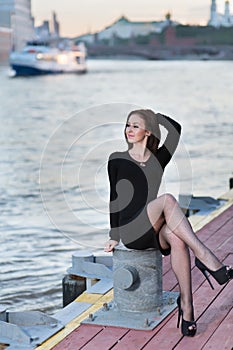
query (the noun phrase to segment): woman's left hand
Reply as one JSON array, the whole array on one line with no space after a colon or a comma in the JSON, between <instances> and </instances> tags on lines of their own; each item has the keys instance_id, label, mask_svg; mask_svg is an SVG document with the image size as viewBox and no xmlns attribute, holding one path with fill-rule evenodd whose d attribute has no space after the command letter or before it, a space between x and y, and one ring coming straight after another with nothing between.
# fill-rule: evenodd
<instances>
[{"instance_id":1,"label":"woman's left hand","mask_svg":"<svg viewBox=\"0 0 233 350\"><path fill-rule=\"evenodd\" d=\"M112 252L114 248L119 242L114 240L110 240L106 242L105 245L104 251L107 252Z\"/></svg>"}]
</instances>

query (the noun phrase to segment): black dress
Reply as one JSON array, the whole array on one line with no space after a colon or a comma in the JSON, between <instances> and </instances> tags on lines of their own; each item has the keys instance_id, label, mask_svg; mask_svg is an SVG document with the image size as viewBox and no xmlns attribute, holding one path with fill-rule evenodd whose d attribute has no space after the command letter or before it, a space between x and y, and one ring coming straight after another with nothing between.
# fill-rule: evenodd
<instances>
[{"instance_id":1,"label":"black dress","mask_svg":"<svg viewBox=\"0 0 233 350\"><path fill-rule=\"evenodd\" d=\"M131 249L143 250L150 248L160 249L164 255L168 255L170 250L165 251L160 247L158 234L156 234L149 220L147 213L147 204L157 197L158 192L161 182L163 173L166 166L170 161L179 141L181 130L180 124L167 116L159 115L159 124L164 126L168 132L166 139L163 145L159 148L155 154L151 154L150 158L143 164L133 159L130 155L128 151L122 152L115 152L110 155L108 163L108 172L110 184L110 238L117 241L122 241L125 246Z\"/></svg>"}]
</instances>

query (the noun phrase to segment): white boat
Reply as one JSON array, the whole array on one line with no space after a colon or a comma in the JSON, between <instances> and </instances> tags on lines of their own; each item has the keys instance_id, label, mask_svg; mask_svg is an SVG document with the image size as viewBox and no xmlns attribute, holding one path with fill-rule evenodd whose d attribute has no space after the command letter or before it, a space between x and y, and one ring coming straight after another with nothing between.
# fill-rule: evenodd
<instances>
[{"instance_id":1,"label":"white boat","mask_svg":"<svg viewBox=\"0 0 233 350\"><path fill-rule=\"evenodd\" d=\"M28 76L50 74L73 73L84 73L87 71L86 62L86 49L84 45L80 44L76 46L70 50L62 50L43 45L31 44L26 45L21 52L12 52L9 57L9 63L12 69L15 76Z\"/></svg>"}]
</instances>

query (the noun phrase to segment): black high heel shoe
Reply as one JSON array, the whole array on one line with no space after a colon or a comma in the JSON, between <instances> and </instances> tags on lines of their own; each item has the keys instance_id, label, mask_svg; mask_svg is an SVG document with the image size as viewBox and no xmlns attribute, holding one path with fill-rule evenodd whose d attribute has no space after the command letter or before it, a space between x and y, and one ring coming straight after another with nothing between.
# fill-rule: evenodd
<instances>
[{"instance_id":1,"label":"black high heel shoe","mask_svg":"<svg viewBox=\"0 0 233 350\"><path fill-rule=\"evenodd\" d=\"M194 321L187 321L183 319L183 311L181 308L181 303L180 296L177 298L178 314L177 328L179 328L180 320L181 316L182 318L181 327L181 331L184 336L188 336L193 337L196 333L196 322ZM193 327L191 330L190 327Z\"/></svg>"},{"instance_id":2,"label":"black high heel shoe","mask_svg":"<svg viewBox=\"0 0 233 350\"><path fill-rule=\"evenodd\" d=\"M231 279L233 278L233 270L231 266L224 266L219 269L216 271L212 271L205 266L198 258L195 258L195 264L197 268L201 271L206 278L210 285L213 290L214 288L208 276L207 272L221 285L226 283Z\"/></svg>"}]
</instances>

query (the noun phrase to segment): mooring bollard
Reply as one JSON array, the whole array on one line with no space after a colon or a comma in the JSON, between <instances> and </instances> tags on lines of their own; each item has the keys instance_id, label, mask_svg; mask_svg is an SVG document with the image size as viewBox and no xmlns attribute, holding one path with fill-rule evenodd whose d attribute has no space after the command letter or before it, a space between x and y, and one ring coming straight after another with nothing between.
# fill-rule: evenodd
<instances>
[{"instance_id":1,"label":"mooring bollard","mask_svg":"<svg viewBox=\"0 0 233 350\"><path fill-rule=\"evenodd\" d=\"M233 187L233 178L232 176L229 180L229 189L232 189Z\"/></svg>"},{"instance_id":2,"label":"mooring bollard","mask_svg":"<svg viewBox=\"0 0 233 350\"><path fill-rule=\"evenodd\" d=\"M2 321L7 322L7 318L6 305L0 304L0 321Z\"/></svg>"},{"instance_id":3,"label":"mooring bollard","mask_svg":"<svg viewBox=\"0 0 233 350\"><path fill-rule=\"evenodd\" d=\"M117 246L113 252L113 282L114 296L113 300L108 303L104 303L102 308L98 310L88 318L81 322L86 324L123 327L142 330L151 330L157 325L169 314L175 309L177 305L175 301L179 294L178 292L162 291L162 255L160 251L155 249L141 250L130 250L124 247Z\"/></svg>"},{"instance_id":4,"label":"mooring bollard","mask_svg":"<svg viewBox=\"0 0 233 350\"><path fill-rule=\"evenodd\" d=\"M63 291L63 307L64 307L73 301L86 290L87 284L87 280L85 277L75 274L76 271L81 271L81 273L83 269L83 265L87 262L93 262L94 258L92 253L88 251L78 251L80 252L75 252L72 256L72 267L70 273L67 275L65 275L62 281Z\"/></svg>"},{"instance_id":5,"label":"mooring bollard","mask_svg":"<svg viewBox=\"0 0 233 350\"><path fill-rule=\"evenodd\" d=\"M62 278L63 296L63 307L67 306L67 305L73 301L86 290L86 279L83 277L72 275L65 275L63 279Z\"/></svg>"},{"instance_id":6,"label":"mooring bollard","mask_svg":"<svg viewBox=\"0 0 233 350\"><path fill-rule=\"evenodd\" d=\"M160 251L152 249L150 250L128 250L116 248L113 253L113 276L114 280L113 284L114 288L114 303L120 311L135 312L150 312L161 306L163 301L162 286L162 255Z\"/></svg>"}]
</instances>

